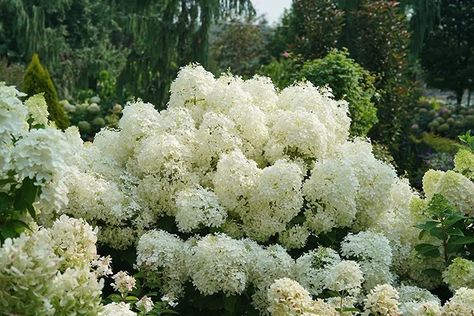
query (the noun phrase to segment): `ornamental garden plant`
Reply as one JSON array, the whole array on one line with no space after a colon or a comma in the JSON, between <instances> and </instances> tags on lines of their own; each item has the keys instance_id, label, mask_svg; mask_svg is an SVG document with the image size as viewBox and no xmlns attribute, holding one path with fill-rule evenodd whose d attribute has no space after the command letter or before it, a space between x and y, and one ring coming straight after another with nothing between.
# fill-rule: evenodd
<instances>
[{"instance_id":1,"label":"ornamental garden plant","mask_svg":"<svg viewBox=\"0 0 474 316\"><path fill-rule=\"evenodd\" d=\"M76 128L61 131L54 128L46 118L44 101L40 95L24 101L14 87L0 86L0 134L2 142L0 172L2 201L11 202L5 212L24 224L14 228L15 234L3 236L4 228L12 223L2 223L2 245L0 249L0 309L7 314L90 315L467 315L474 313L474 177L474 154L469 147L456 154L453 171L430 170L424 175L421 192L416 191L389 164L375 158L369 139L350 136L349 108L346 101L334 99L330 89L300 81L279 91L269 78L257 76L247 80L227 74L217 78L197 64L181 69L171 86L168 107L160 112L151 104L138 100L125 106L117 129L103 128L91 142L83 143ZM16 196L22 194L25 181L30 181L36 190L28 205L17 207ZM42 124L30 123L37 107L42 109Z\"/></svg>"}]
</instances>

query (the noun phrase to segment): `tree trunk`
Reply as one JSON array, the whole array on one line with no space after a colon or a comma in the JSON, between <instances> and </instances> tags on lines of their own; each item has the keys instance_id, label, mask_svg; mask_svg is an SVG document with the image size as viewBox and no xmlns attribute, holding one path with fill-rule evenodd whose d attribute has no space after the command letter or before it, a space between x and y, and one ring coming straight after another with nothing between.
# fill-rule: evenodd
<instances>
[{"instance_id":1,"label":"tree trunk","mask_svg":"<svg viewBox=\"0 0 474 316\"><path fill-rule=\"evenodd\" d=\"M457 105L461 105L462 100L464 92L464 90L457 90L456 92L455 90L456 96Z\"/></svg>"}]
</instances>

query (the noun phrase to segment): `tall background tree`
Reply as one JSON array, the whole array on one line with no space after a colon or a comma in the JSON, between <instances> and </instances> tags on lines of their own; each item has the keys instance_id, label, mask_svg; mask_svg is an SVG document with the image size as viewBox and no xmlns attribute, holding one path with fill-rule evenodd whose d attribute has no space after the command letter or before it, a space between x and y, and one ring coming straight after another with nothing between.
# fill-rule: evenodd
<instances>
[{"instance_id":1,"label":"tall background tree","mask_svg":"<svg viewBox=\"0 0 474 316\"><path fill-rule=\"evenodd\" d=\"M171 80L179 67L190 62L198 62L207 65L209 28L216 20L235 15L247 15L254 12L250 0L130 0L107 1L79 0L57 0L53 1L31 0L0 0L0 57L4 56L13 61L27 61L33 53L38 53L59 84L60 97L74 97L74 92L86 89L96 89L100 72L106 70L114 77L118 77L117 88L122 98L133 96L140 97L163 108Z\"/></svg>"},{"instance_id":2,"label":"tall background tree","mask_svg":"<svg viewBox=\"0 0 474 316\"><path fill-rule=\"evenodd\" d=\"M352 1L338 0L294 0L290 9L286 14L281 25L275 30L274 44L282 50L274 53L274 57L282 59L280 55L285 50L292 52L302 61L323 57L333 48L347 48L350 56L360 65L376 76L374 84L380 96L376 101L378 122L373 128L370 134L373 139L390 147L391 151L394 155L398 155L403 138L402 132L405 128L407 113L416 96L414 88L414 78L409 57L411 37L409 30L410 25L406 12L409 4L403 5L398 2L386 0L356 0Z\"/></svg>"},{"instance_id":3,"label":"tall background tree","mask_svg":"<svg viewBox=\"0 0 474 316\"><path fill-rule=\"evenodd\" d=\"M58 0L52 1L30 0L0 0L0 56L6 57L11 61L26 63L31 57L33 53L38 53L46 67L50 70L55 81L59 83L58 90L61 97L72 97L77 90L95 87L99 73L103 68L117 76L126 61L127 50L117 41L113 39L113 35L121 32L120 25L114 20L113 7L106 1L78 0Z\"/></svg>"},{"instance_id":4,"label":"tall background tree","mask_svg":"<svg viewBox=\"0 0 474 316\"><path fill-rule=\"evenodd\" d=\"M439 89L454 91L456 95L457 103L460 104L465 90L472 90L474 87L474 2L467 0L442 1L440 21L439 25L429 33L428 38L423 50L422 57L422 65L426 72L426 79L428 84Z\"/></svg>"},{"instance_id":5,"label":"tall background tree","mask_svg":"<svg viewBox=\"0 0 474 316\"><path fill-rule=\"evenodd\" d=\"M271 34L271 30L264 18L253 16L243 19L235 19L224 21L213 26L210 37L209 69L216 75L229 70L234 74L240 75L248 78L254 75L261 65L269 61L270 55L267 49Z\"/></svg>"}]
</instances>

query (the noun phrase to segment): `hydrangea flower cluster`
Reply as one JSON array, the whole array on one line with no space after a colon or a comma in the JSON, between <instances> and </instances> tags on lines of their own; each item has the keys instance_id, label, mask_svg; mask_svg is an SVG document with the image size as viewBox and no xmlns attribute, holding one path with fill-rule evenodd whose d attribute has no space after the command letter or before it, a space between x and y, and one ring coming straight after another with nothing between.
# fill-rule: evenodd
<instances>
[{"instance_id":1,"label":"hydrangea flower cluster","mask_svg":"<svg viewBox=\"0 0 474 316\"><path fill-rule=\"evenodd\" d=\"M311 316L322 315L335 316L339 314L333 306L321 300L313 301L308 292L296 281L287 278L283 278L275 281L270 287L268 291L268 301L270 302L270 306L268 310L273 316L306 315Z\"/></svg>"},{"instance_id":2,"label":"hydrangea flower cluster","mask_svg":"<svg viewBox=\"0 0 474 316\"><path fill-rule=\"evenodd\" d=\"M463 258L458 257L454 259L447 269L443 273L443 281L448 284L451 290L456 290L462 287L474 288L474 262Z\"/></svg>"},{"instance_id":3,"label":"hydrangea flower cluster","mask_svg":"<svg viewBox=\"0 0 474 316\"><path fill-rule=\"evenodd\" d=\"M357 234L350 234L345 237L341 246L341 251L344 256L351 258L355 258L359 263L365 278L364 287L367 291L379 284L392 283L394 277L390 271L392 260L392 250L388 239L381 234L368 231L364 231Z\"/></svg>"},{"instance_id":4,"label":"hydrangea flower cluster","mask_svg":"<svg viewBox=\"0 0 474 316\"><path fill-rule=\"evenodd\" d=\"M43 213L43 219L51 219L54 212L58 211L68 203L66 179L75 161L75 154L81 142L77 128L70 128L64 132L57 130L49 122L46 102L41 94L30 97L23 103L19 98L26 96L13 87L7 86L2 82L0 84L0 180L8 179L16 183L20 183L27 178L33 180L41 189L41 193L35 204L35 208ZM0 190L5 191L3 184Z\"/></svg>"},{"instance_id":5,"label":"hydrangea flower cluster","mask_svg":"<svg viewBox=\"0 0 474 316\"><path fill-rule=\"evenodd\" d=\"M34 228L32 232L24 233L18 238L6 240L0 250L0 308L4 313L22 315L38 314L45 315L69 315L74 314L81 309L87 315L97 315L101 308L101 292L103 285L103 280L98 278L98 274L92 268L92 261L98 259L95 246L96 238L94 229L81 220L69 218L64 215L56 221L50 229L40 228Z\"/></svg>"},{"instance_id":6,"label":"hydrangea flower cluster","mask_svg":"<svg viewBox=\"0 0 474 316\"><path fill-rule=\"evenodd\" d=\"M386 284L382 284L374 287L367 296L365 300L365 310L364 315L380 315L395 316L399 315L398 301L399 299L398 291L390 285Z\"/></svg>"}]
</instances>

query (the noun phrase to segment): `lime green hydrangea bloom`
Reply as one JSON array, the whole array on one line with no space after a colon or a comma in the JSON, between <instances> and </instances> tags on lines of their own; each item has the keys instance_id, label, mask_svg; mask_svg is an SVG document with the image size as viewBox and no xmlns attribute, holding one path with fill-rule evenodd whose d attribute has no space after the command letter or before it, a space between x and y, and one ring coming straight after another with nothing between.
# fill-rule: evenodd
<instances>
[{"instance_id":1,"label":"lime green hydrangea bloom","mask_svg":"<svg viewBox=\"0 0 474 316\"><path fill-rule=\"evenodd\" d=\"M463 258L458 257L454 259L452 263L443 273L443 281L448 284L451 290L456 290L462 287L474 288L474 262Z\"/></svg>"},{"instance_id":2,"label":"lime green hydrangea bloom","mask_svg":"<svg viewBox=\"0 0 474 316\"><path fill-rule=\"evenodd\" d=\"M471 180L474 180L474 153L468 150L462 149L456 155L454 159L455 168L455 172L456 171L462 174Z\"/></svg>"}]
</instances>

